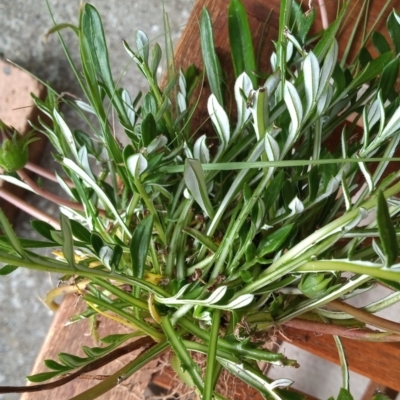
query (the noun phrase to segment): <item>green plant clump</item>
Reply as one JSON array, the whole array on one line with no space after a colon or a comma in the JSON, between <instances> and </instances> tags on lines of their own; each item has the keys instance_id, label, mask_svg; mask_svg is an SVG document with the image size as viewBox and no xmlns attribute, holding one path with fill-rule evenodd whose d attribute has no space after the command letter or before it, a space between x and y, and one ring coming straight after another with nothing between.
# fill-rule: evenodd
<instances>
[{"instance_id":1,"label":"green plant clump","mask_svg":"<svg viewBox=\"0 0 400 400\"><path fill-rule=\"evenodd\" d=\"M170 348L176 359L171 363L202 400L230 398L216 389L219 376L226 370L259 391L267 399L304 398L288 389L292 382L284 378L272 381L263 375L257 361L295 367L298 363L262 346L272 331L289 324L322 333L334 333L342 362L343 380L338 399L350 399L347 365L339 337L379 341L400 341L400 325L372 314L400 300L400 276L398 258L400 172L385 172L400 142L400 99L394 87L399 69L400 16L393 10L386 23L394 46L381 35L365 33L365 44L370 35L378 53L375 59L364 46L350 65L338 57L337 36L349 7L346 2L338 12L336 20L322 32L310 34L315 15L314 9L305 13L294 0L281 0L279 32L269 71L258 71L249 25L241 0L231 0L229 8L229 29L236 84L232 90L236 112L231 116L223 69L216 54L210 16L205 8L200 19L200 36L205 68L204 74L192 66L184 71L169 63L167 83L161 88L156 72L162 55L159 45L151 46L145 32L137 31L135 45L123 42L126 52L148 81L150 91L132 100L128 91L118 86L112 74L100 14L88 3L81 8L79 27L72 27L79 39L81 63L78 67L65 50L86 99L77 101L61 100L76 111L77 116L87 121L87 133L69 128L60 109L60 97L50 87L46 101L35 98L36 105L51 121L35 128L49 138L65 175L56 177L70 199L62 207L59 225L34 220L31 226L43 236L43 241L30 241L17 237L1 211L0 220L4 233L0 241L0 274L5 275L20 267L58 273L87 305L87 309L70 322L104 315L130 328L131 333L104 338L105 347L84 348L86 358L62 353L57 361L45 360L49 372L27 377L32 382L41 382L89 367L132 338L138 338L135 346L146 350L110 377L73 399L92 399L106 392ZM212 91L206 106L215 131L207 136L190 123L197 107L198 88L205 78ZM394 290L390 295L360 310L345 304L344 300L372 288L377 282ZM110 122L113 113L129 143L123 147L116 138ZM44 257L32 251L39 246L61 251L62 258ZM22 187L29 186L18 171L2 178ZM192 355L197 352L206 355L206 366L203 372ZM324 145L333 136L339 137L337 147ZM51 29L55 32L70 25L63 24ZM365 329L367 323L380 331ZM56 293L51 293L48 300L50 305Z\"/></svg>"}]
</instances>

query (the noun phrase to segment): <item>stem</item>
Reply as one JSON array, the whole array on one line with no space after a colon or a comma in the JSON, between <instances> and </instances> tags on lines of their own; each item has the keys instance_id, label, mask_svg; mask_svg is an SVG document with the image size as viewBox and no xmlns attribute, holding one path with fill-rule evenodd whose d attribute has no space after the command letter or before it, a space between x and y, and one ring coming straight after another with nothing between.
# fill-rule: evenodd
<instances>
[{"instance_id":1,"label":"stem","mask_svg":"<svg viewBox=\"0 0 400 400\"><path fill-rule=\"evenodd\" d=\"M204 384L203 399L206 400L212 400L214 378L216 363L216 358L218 345L219 327L220 327L221 311L217 309L213 313L213 317L210 338L208 345L207 354L207 360L205 378Z\"/></svg>"},{"instance_id":2,"label":"stem","mask_svg":"<svg viewBox=\"0 0 400 400\"><path fill-rule=\"evenodd\" d=\"M69 400L93 400L106 393L131 376L135 372L142 368L142 367L165 351L169 345L167 341L155 345L143 353L135 359L117 371L99 384L72 398Z\"/></svg>"},{"instance_id":3,"label":"stem","mask_svg":"<svg viewBox=\"0 0 400 400\"><path fill-rule=\"evenodd\" d=\"M367 329L349 328L332 324L328 324L295 318L282 324L285 326L292 327L300 330L309 331L320 334L335 335L348 338L368 341L387 342L400 342L400 335L392 334L385 332L375 332Z\"/></svg>"},{"instance_id":4,"label":"stem","mask_svg":"<svg viewBox=\"0 0 400 400\"><path fill-rule=\"evenodd\" d=\"M4 189L0 187L0 197L19 208L19 209L40 220L48 223L56 229L60 229L59 221L43 212L25 201Z\"/></svg>"},{"instance_id":5,"label":"stem","mask_svg":"<svg viewBox=\"0 0 400 400\"><path fill-rule=\"evenodd\" d=\"M387 320L378 316L374 315L343 302L339 300L334 300L327 305L331 306L335 309L346 312L354 317L358 320L367 324L399 334L400 334L400 324L393 321Z\"/></svg>"},{"instance_id":6,"label":"stem","mask_svg":"<svg viewBox=\"0 0 400 400\"><path fill-rule=\"evenodd\" d=\"M58 183L58 181L56 175L52 173L40 166L31 162L28 162L25 166L24 168L35 173L36 174L41 176L51 181ZM74 185L72 181L68 179L64 179L64 182L70 187L74 187Z\"/></svg>"},{"instance_id":7,"label":"stem","mask_svg":"<svg viewBox=\"0 0 400 400\"><path fill-rule=\"evenodd\" d=\"M58 204L56 205L67 207L78 211L85 212L84 208L82 204L66 200L43 189L38 185L28 176L26 172L22 170L18 170L17 172L22 181L31 187L34 192L38 195L52 202ZM98 210L99 215L105 217L105 210Z\"/></svg>"}]
</instances>

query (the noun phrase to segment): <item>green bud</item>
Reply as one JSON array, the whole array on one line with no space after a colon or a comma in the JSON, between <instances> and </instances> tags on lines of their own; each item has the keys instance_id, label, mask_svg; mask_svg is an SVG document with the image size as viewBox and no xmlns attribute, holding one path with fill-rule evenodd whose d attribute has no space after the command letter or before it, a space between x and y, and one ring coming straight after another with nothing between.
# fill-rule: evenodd
<instances>
[{"instance_id":1,"label":"green bud","mask_svg":"<svg viewBox=\"0 0 400 400\"><path fill-rule=\"evenodd\" d=\"M305 296L312 298L317 297L324 294L324 293L329 286L332 280L332 276L326 277L326 273L311 273L303 275L298 287Z\"/></svg>"},{"instance_id":2,"label":"green bud","mask_svg":"<svg viewBox=\"0 0 400 400\"><path fill-rule=\"evenodd\" d=\"M6 125L0 120L0 128L5 138L0 148L0 167L9 172L13 172L22 168L27 164L29 157L28 145L34 141L38 140L38 138L32 138L31 133L24 136L20 135L18 131Z\"/></svg>"}]
</instances>

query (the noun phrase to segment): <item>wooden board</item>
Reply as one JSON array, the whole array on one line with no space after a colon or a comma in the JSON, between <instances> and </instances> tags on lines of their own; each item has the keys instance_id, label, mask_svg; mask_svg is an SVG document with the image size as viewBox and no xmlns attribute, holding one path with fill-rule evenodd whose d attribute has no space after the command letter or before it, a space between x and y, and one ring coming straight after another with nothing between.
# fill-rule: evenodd
<instances>
[{"instance_id":1,"label":"wooden board","mask_svg":"<svg viewBox=\"0 0 400 400\"><path fill-rule=\"evenodd\" d=\"M46 359L52 359L57 361L57 353L64 352L76 355L81 357L85 356L81 348L82 344L91 347L96 346L90 332L88 321L84 320L71 325L65 326L66 322L74 315L83 310L83 302L80 302L78 296L69 295L63 301L50 328L47 336L33 367L32 374L49 371L42 362ZM139 400L137 393L143 393L149 382L156 363L149 363L147 367L106 394L98 398L105 400ZM91 379L79 379L66 384L58 388L48 391L29 393L23 394L20 400L52 400L57 399L66 400L96 385L99 381ZM98 330L101 337L117 333L128 333L128 329L107 318L100 317ZM116 371L133 359L136 355L128 354L99 369L87 375L109 375Z\"/></svg>"}]
</instances>

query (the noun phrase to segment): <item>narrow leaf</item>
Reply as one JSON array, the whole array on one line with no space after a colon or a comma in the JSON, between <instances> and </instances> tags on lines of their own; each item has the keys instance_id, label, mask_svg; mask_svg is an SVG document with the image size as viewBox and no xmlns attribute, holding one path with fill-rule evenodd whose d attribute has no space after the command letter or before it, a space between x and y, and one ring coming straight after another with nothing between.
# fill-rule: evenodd
<instances>
[{"instance_id":1,"label":"narrow leaf","mask_svg":"<svg viewBox=\"0 0 400 400\"><path fill-rule=\"evenodd\" d=\"M18 268L17 266L9 265L5 265L4 267L0 268L0 276L4 276L9 274L16 270Z\"/></svg>"},{"instance_id":2,"label":"narrow leaf","mask_svg":"<svg viewBox=\"0 0 400 400\"><path fill-rule=\"evenodd\" d=\"M224 104L224 102L221 85L222 85L222 71L219 60L215 51L215 47L211 22L211 18L206 8L203 9L200 25L200 36L202 53L206 72L211 91L215 96L220 104Z\"/></svg>"},{"instance_id":3,"label":"narrow leaf","mask_svg":"<svg viewBox=\"0 0 400 400\"><path fill-rule=\"evenodd\" d=\"M190 193L203 210L210 218L214 218L214 211L210 200L208 196L207 188L203 170L202 169L200 161L195 159L186 159L185 164L184 177L185 183Z\"/></svg>"},{"instance_id":4,"label":"narrow leaf","mask_svg":"<svg viewBox=\"0 0 400 400\"><path fill-rule=\"evenodd\" d=\"M396 231L393 225L386 199L381 191L379 191L377 197L377 219L379 235L381 240L381 246L386 257L386 263L385 267L390 267L396 263L397 258L399 254L399 248L397 240Z\"/></svg>"},{"instance_id":5,"label":"narrow leaf","mask_svg":"<svg viewBox=\"0 0 400 400\"><path fill-rule=\"evenodd\" d=\"M320 70L319 64L317 58L311 50L307 56L304 61L303 69L304 73L304 82L306 98L306 105L305 114L307 115L312 109L315 103L318 91Z\"/></svg>"},{"instance_id":6,"label":"narrow leaf","mask_svg":"<svg viewBox=\"0 0 400 400\"><path fill-rule=\"evenodd\" d=\"M229 119L225 111L220 104L216 96L212 94L208 100L207 107L209 115L214 126L218 134L220 140L221 148L219 152L225 149L230 139L230 130Z\"/></svg>"},{"instance_id":7,"label":"narrow leaf","mask_svg":"<svg viewBox=\"0 0 400 400\"><path fill-rule=\"evenodd\" d=\"M153 227L153 216L151 215L146 218L142 220L136 228L131 239L130 250L132 265L133 276L137 278L143 278L146 259L151 239Z\"/></svg>"},{"instance_id":8,"label":"narrow leaf","mask_svg":"<svg viewBox=\"0 0 400 400\"><path fill-rule=\"evenodd\" d=\"M235 73L235 77L239 77L245 71L252 81L253 87L257 87L257 78L255 74L256 67L254 51L251 33L246 10L241 0L231 0L228 9L228 20L229 38L234 69Z\"/></svg>"}]
</instances>

